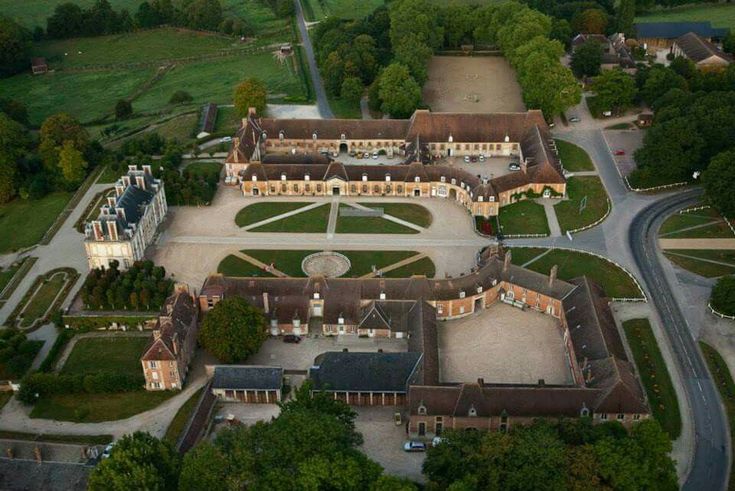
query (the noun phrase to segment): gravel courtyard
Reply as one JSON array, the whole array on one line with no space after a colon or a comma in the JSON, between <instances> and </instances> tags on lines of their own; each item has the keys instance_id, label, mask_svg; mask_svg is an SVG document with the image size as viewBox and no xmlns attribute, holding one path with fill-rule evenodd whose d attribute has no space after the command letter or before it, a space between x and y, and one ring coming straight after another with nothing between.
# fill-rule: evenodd
<instances>
[{"instance_id":1,"label":"gravel courtyard","mask_svg":"<svg viewBox=\"0 0 735 491\"><path fill-rule=\"evenodd\" d=\"M428 71L428 79L423 89L423 99L433 112L517 112L526 110L521 95L520 87L517 82L515 72L504 57L469 57L435 56L430 61Z\"/></svg>"},{"instance_id":2,"label":"gravel courtyard","mask_svg":"<svg viewBox=\"0 0 735 491\"><path fill-rule=\"evenodd\" d=\"M565 384L573 382L567 365L562 336L557 327L558 321L550 316L534 311L522 312L518 309L504 304L496 303L483 312L460 319L439 324L439 350L440 378L442 382L473 382L482 377L486 383L513 383L536 384L540 378L547 384Z\"/></svg>"}]
</instances>

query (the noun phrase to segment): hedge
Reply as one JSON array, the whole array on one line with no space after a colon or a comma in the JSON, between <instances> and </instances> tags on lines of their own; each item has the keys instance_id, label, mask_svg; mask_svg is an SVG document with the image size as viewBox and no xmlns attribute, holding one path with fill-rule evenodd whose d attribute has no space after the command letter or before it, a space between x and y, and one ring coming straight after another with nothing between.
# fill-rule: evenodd
<instances>
[{"instance_id":1,"label":"hedge","mask_svg":"<svg viewBox=\"0 0 735 491\"><path fill-rule=\"evenodd\" d=\"M49 395L62 394L89 393L109 393L130 392L139 390L146 384L142 374L124 374L109 372L100 372L96 374L84 375L65 375L37 372L24 377L17 397L23 402L29 404L35 403L38 398Z\"/></svg>"},{"instance_id":2,"label":"hedge","mask_svg":"<svg viewBox=\"0 0 735 491\"><path fill-rule=\"evenodd\" d=\"M62 316L63 325L78 331L89 331L107 328L113 323L120 325L125 325L133 328L137 328L138 324L145 324L146 321L155 319L155 315L150 314L141 316Z\"/></svg>"}]
</instances>

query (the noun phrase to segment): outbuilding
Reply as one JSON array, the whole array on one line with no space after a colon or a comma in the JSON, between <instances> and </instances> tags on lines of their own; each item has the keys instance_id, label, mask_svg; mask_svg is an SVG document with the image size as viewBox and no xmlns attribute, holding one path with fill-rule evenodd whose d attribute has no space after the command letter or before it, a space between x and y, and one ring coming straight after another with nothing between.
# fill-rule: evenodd
<instances>
[{"instance_id":1,"label":"outbuilding","mask_svg":"<svg viewBox=\"0 0 735 491\"><path fill-rule=\"evenodd\" d=\"M274 404L281 400L281 392L283 384L283 368L274 366L236 365L222 365L214 367L211 389L213 394L222 401L247 403Z\"/></svg>"}]
</instances>

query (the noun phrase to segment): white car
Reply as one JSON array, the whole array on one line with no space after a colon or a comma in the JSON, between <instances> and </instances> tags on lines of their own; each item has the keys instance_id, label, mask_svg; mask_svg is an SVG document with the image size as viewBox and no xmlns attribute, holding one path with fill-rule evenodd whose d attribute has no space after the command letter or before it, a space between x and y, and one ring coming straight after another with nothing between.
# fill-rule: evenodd
<instances>
[{"instance_id":1,"label":"white car","mask_svg":"<svg viewBox=\"0 0 735 491\"><path fill-rule=\"evenodd\" d=\"M427 448L425 444L420 441L412 440L404 443L403 449L407 452L425 452Z\"/></svg>"},{"instance_id":2,"label":"white car","mask_svg":"<svg viewBox=\"0 0 735 491\"><path fill-rule=\"evenodd\" d=\"M106 446L101 456L102 459L106 459L110 457L111 453L114 448L116 442L112 442Z\"/></svg>"},{"instance_id":3,"label":"white car","mask_svg":"<svg viewBox=\"0 0 735 491\"><path fill-rule=\"evenodd\" d=\"M515 162L511 162L508 166L508 169L511 171L520 171L521 169L521 167L519 163Z\"/></svg>"},{"instance_id":4,"label":"white car","mask_svg":"<svg viewBox=\"0 0 735 491\"><path fill-rule=\"evenodd\" d=\"M479 156L479 160L480 162L484 162L486 157L485 156L484 154L480 154Z\"/></svg>"},{"instance_id":5,"label":"white car","mask_svg":"<svg viewBox=\"0 0 735 491\"><path fill-rule=\"evenodd\" d=\"M580 118L576 116L574 116L570 118L569 117L569 121L573 123L575 123L580 122Z\"/></svg>"},{"instance_id":6,"label":"white car","mask_svg":"<svg viewBox=\"0 0 735 491\"><path fill-rule=\"evenodd\" d=\"M374 153L373 151L372 158L374 159L378 159L378 153L376 150Z\"/></svg>"},{"instance_id":7,"label":"white car","mask_svg":"<svg viewBox=\"0 0 735 491\"><path fill-rule=\"evenodd\" d=\"M470 157L468 156L464 156L464 162L469 163L470 161Z\"/></svg>"}]
</instances>

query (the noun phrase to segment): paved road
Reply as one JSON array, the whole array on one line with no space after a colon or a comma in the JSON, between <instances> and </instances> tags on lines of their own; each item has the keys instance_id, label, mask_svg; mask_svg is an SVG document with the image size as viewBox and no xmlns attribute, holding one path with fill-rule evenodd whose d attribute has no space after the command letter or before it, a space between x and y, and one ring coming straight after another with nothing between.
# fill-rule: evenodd
<instances>
[{"instance_id":1,"label":"paved road","mask_svg":"<svg viewBox=\"0 0 735 491\"><path fill-rule=\"evenodd\" d=\"M665 218L680 208L694 204L701 194L701 190L691 190L662 199L647 207L633 219L630 229L629 244L647 290L661 318L661 322L672 348L676 364L684 382L684 389L690 406L695 430L694 453L691 468L683 487L686 490L720 489L726 488L729 468L729 436L728 426L720 399L692 333L676 299L661 264L661 255L658 249L657 236L658 229Z\"/></svg>"},{"instance_id":2,"label":"paved road","mask_svg":"<svg viewBox=\"0 0 735 491\"><path fill-rule=\"evenodd\" d=\"M300 0L294 0L298 26L303 47L306 55L307 61L320 115L325 119L335 118L330 108L324 87L319 73L314 54L313 46L312 46L306 25Z\"/></svg>"}]
</instances>

